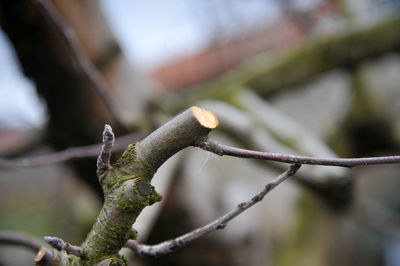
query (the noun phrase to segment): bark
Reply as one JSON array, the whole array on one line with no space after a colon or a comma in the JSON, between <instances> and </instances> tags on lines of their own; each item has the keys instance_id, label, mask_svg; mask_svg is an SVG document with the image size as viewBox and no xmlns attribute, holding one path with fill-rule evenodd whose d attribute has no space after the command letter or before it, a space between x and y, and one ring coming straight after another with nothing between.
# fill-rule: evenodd
<instances>
[{"instance_id":1,"label":"bark","mask_svg":"<svg viewBox=\"0 0 400 266\"><path fill-rule=\"evenodd\" d=\"M213 113L196 107L192 107L161 127L143 140L129 146L115 164L107 170L98 172L98 177L104 193L105 202L95 224L82 245L82 255L77 264L90 265L100 263L120 263L117 265L125 265L126 261L118 255L119 250L124 246L128 239L135 238L136 233L132 228L133 223L145 207L161 200L161 195L157 193L150 183L155 172L165 161L177 152L189 146L195 146L206 140L209 132L218 125L218 121ZM76 256L70 255L72 262L70 263L57 253L55 265L70 265L76 262Z\"/></svg>"}]
</instances>

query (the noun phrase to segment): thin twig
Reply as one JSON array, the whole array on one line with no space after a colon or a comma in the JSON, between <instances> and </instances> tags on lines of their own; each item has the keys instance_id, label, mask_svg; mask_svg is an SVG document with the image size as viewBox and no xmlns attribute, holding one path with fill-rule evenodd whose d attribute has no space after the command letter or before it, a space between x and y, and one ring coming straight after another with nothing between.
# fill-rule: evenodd
<instances>
[{"instance_id":1,"label":"thin twig","mask_svg":"<svg viewBox=\"0 0 400 266\"><path fill-rule=\"evenodd\" d=\"M155 245L146 245L137 243L135 240L130 240L126 243L126 247L130 248L141 255L148 256L158 256L172 252L181 247L199 238L204 235L219 229L224 229L228 222L264 198L269 192L286 179L297 172L301 165L299 164L292 164L289 169L266 185L263 190L249 200L241 203L234 209L216 220L204 226L186 234L171 240L165 241Z\"/></svg>"},{"instance_id":2,"label":"thin twig","mask_svg":"<svg viewBox=\"0 0 400 266\"><path fill-rule=\"evenodd\" d=\"M102 173L110 168L110 162L111 152L114 142L114 135L112 129L110 125L106 124L104 128L102 140L103 143L101 149L100 155L98 156L97 163L97 172L101 174Z\"/></svg>"},{"instance_id":3,"label":"thin twig","mask_svg":"<svg viewBox=\"0 0 400 266\"><path fill-rule=\"evenodd\" d=\"M98 71L93 65L81 47L73 29L68 25L57 11L51 2L47 0L31 0L36 8L46 21L48 24L52 26L54 35L58 37L61 45L64 51L68 56L68 60L73 68L80 75L91 85L95 88L98 94L109 111L111 116L118 125L118 127L125 129L125 125L121 120L111 96L108 86Z\"/></svg>"},{"instance_id":4,"label":"thin twig","mask_svg":"<svg viewBox=\"0 0 400 266\"><path fill-rule=\"evenodd\" d=\"M302 156L290 155L285 154L264 152L249 150L227 146L213 141L208 141L197 145L201 148L221 156L225 155L242 158L247 158L267 160L293 164L300 164L319 165L332 166L347 167L364 166L374 164L385 164L400 163L400 156L387 156L377 157L355 158L323 158Z\"/></svg>"},{"instance_id":5,"label":"thin twig","mask_svg":"<svg viewBox=\"0 0 400 266\"><path fill-rule=\"evenodd\" d=\"M29 167L37 167L50 165L67 161L74 159L94 157L98 156L102 144L97 144L93 145L77 147L72 147L62 151L52 153L28 158L24 158L8 159L0 158L0 168L6 168ZM126 146L138 140L140 137L138 133L133 133L121 137L116 139L115 144L113 147L112 151L120 151L126 148Z\"/></svg>"},{"instance_id":6,"label":"thin twig","mask_svg":"<svg viewBox=\"0 0 400 266\"><path fill-rule=\"evenodd\" d=\"M43 245L42 242L38 239L20 232L3 230L4 231L0 231L0 244L3 245L13 245L25 247L30 249L35 252L38 252L41 246Z\"/></svg>"},{"instance_id":7,"label":"thin twig","mask_svg":"<svg viewBox=\"0 0 400 266\"><path fill-rule=\"evenodd\" d=\"M55 265L55 263L60 254L51 249L47 249L43 244L43 242L39 239L25 234L21 232L14 231L0 230L0 245L12 245L16 246L25 247L31 250L37 254L35 258L35 265L42 265L44 266Z\"/></svg>"},{"instance_id":8,"label":"thin twig","mask_svg":"<svg viewBox=\"0 0 400 266\"><path fill-rule=\"evenodd\" d=\"M56 237L52 237L46 236L48 237L44 237L44 239L50 246L59 251L66 251L67 254L71 254L76 256L81 257L83 256L83 252L81 247L75 246L63 241L62 239Z\"/></svg>"}]
</instances>

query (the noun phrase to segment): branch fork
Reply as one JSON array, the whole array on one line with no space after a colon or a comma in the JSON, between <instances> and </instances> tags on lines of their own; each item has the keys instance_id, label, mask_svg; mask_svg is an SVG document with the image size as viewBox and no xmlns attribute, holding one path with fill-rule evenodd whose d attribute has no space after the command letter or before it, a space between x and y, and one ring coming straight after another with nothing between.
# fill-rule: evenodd
<instances>
[{"instance_id":1,"label":"branch fork","mask_svg":"<svg viewBox=\"0 0 400 266\"><path fill-rule=\"evenodd\" d=\"M184 246L205 235L214 231L223 229L226 227L227 223L240 214L257 203L263 200L266 195L277 186L285 180L296 173L299 169L301 165L299 164L292 164L289 169L274 179L263 188L264 189L254 196L249 200L238 204L236 208L212 222L191 232L176 238L154 245L148 245L140 244L134 240L129 240L125 246L143 256L151 256L155 257L172 252L179 248Z\"/></svg>"},{"instance_id":2,"label":"branch fork","mask_svg":"<svg viewBox=\"0 0 400 266\"><path fill-rule=\"evenodd\" d=\"M212 112L193 106L170 121L139 142L129 145L122 155L114 165L110 164L111 151L114 141L114 135L110 126L106 124L103 133L103 145L97 161L97 172L100 183L103 189L105 201L96 221L81 247L75 246L55 237L45 237L46 242L50 244L54 249L48 249L41 247L35 260L38 265L90 265L94 264L109 265L126 265L125 259L117 254L124 245L142 255L157 256L171 252L187 244L204 235L216 230L224 229L231 220L258 202L262 201L269 192L285 180L296 173L302 164L337 165L335 166L351 167L359 165L390 163L400 162L400 156L348 159L325 159L252 151L226 146L207 140L209 132L218 126L218 120ZM260 192L247 201L239 203L236 208L212 222L185 235L152 246L140 244L135 241L136 233L131 227L144 208L161 200L161 196L155 190L151 183L152 177L159 167L174 154L189 146L196 146L219 155L226 155L244 158L252 158L291 163L290 168L265 186Z\"/></svg>"},{"instance_id":3,"label":"branch fork","mask_svg":"<svg viewBox=\"0 0 400 266\"><path fill-rule=\"evenodd\" d=\"M78 258L80 264L88 265L100 263L126 265L126 261L118 255L119 250L126 244L128 240L136 237L136 233L132 228L133 223L145 207L161 200L161 197L150 183L155 172L164 162L177 152L189 146L195 146L207 140L209 132L218 125L218 120L212 112L196 107L192 107L165 124L143 140L130 145L112 167L110 162L111 152L114 142L114 135L110 126L106 124L103 133L103 144L97 162L97 174L104 193L104 204L96 221L81 247L72 245L56 237L45 237L45 241L55 249L50 251L42 246L36 260L39 265L48 261L48 265L69 265ZM180 246L179 240L173 245Z\"/></svg>"}]
</instances>

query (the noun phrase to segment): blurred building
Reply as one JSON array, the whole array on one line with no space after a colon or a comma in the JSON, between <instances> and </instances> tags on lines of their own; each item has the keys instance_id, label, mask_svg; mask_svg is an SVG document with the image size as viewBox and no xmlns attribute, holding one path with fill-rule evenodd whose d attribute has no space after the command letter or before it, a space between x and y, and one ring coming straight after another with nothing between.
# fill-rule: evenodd
<instances>
[{"instance_id":1,"label":"blurred building","mask_svg":"<svg viewBox=\"0 0 400 266\"><path fill-rule=\"evenodd\" d=\"M290 8L284 8L283 13L278 20L271 24L269 23L256 26L251 30L247 32L238 32L230 40L211 45L205 50L195 54L170 62L155 69L152 73L153 78L160 82L167 90L180 90L203 82L209 80L234 67L244 61L261 53L272 52L278 52L282 50L295 47L301 44L305 39L317 26L331 22L339 15L338 7L334 1L321 1L311 9L301 10Z\"/></svg>"},{"instance_id":2,"label":"blurred building","mask_svg":"<svg viewBox=\"0 0 400 266\"><path fill-rule=\"evenodd\" d=\"M268 51L275 51L298 45L304 40L304 33L301 27L296 23L289 19L284 18L273 25L255 30L230 41L224 44L213 45L206 50L197 54L192 55L160 67L153 72L152 76L164 86L168 90L179 90L208 80L215 77L237 65L245 60L258 54Z\"/></svg>"}]
</instances>

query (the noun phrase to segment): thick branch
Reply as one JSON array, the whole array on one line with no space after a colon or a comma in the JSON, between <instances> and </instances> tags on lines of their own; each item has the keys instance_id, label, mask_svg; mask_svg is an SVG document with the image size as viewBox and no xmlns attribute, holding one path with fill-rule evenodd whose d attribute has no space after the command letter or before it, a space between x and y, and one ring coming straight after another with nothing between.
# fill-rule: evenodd
<instances>
[{"instance_id":1,"label":"thick branch","mask_svg":"<svg viewBox=\"0 0 400 266\"><path fill-rule=\"evenodd\" d=\"M103 173L99 173L99 178L104 192L105 200L103 207L91 231L82 245L84 256L86 263L96 263L106 258L113 257L117 259L116 255L129 238L134 238L134 233L131 226L144 208L162 199L150 184L152 177L160 165L177 152L191 145L197 145L206 140L209 132L219 124L213 113L196 107L192 107L161 127L143 140L135 144L131 144L113 167Z\"/></svg>"},{"instance_id":2,"label":"thick branch","mask_svg":"<svg viewBox=\"0 0 400 266\"><path fill-rule=\"evenodd\" d=\"M232 147L217 143L213 141L208 141L203 143L199 144L199 147L207 151L212 152L221 156L225 155L242 158L246 158L259 159L280 162L294 164L302 164L317 165L334 166L347 167L364 166L374 164L385 164L400 163L400 156L366 157L368 158L321 158L302 156L291 155L265 152L255 151Z\"/></svg>"},{"instance_id":3,"label":"thick branch","mask_svg":"<svg viewBox=\"0 0 400 266\"><path fill-rule=\"evenodd\" d=\"M137 157L142 161L147 163L151 168L156 169L170 157L180 150L186 147L199 144L200 143L207 138L209 131L215 128L219 124L214 114L208 111L195 107L193 107L162 126L136 145Z\"/></svg>"},{"instance_id":4,"label":"thick branch","mask_svg":"<svg viewBox=\"0 0 400 266\"><path fill-rule=\"evenodd\" d=\"M216 220L206 225L191 232L171 240L166 241L156 245L146 245L140 244L133 240L129 240L126 245L127 246L141 255L150 256L157 256L169 253L207 234L216 230L225 228L228 222L261 200L273 189L289 177L294 175L297 172L301 165L297 164L293 164L289 169L266 185L263 190L249 200L241 203L234 209Z\"/></svg>"}]
</instances>

